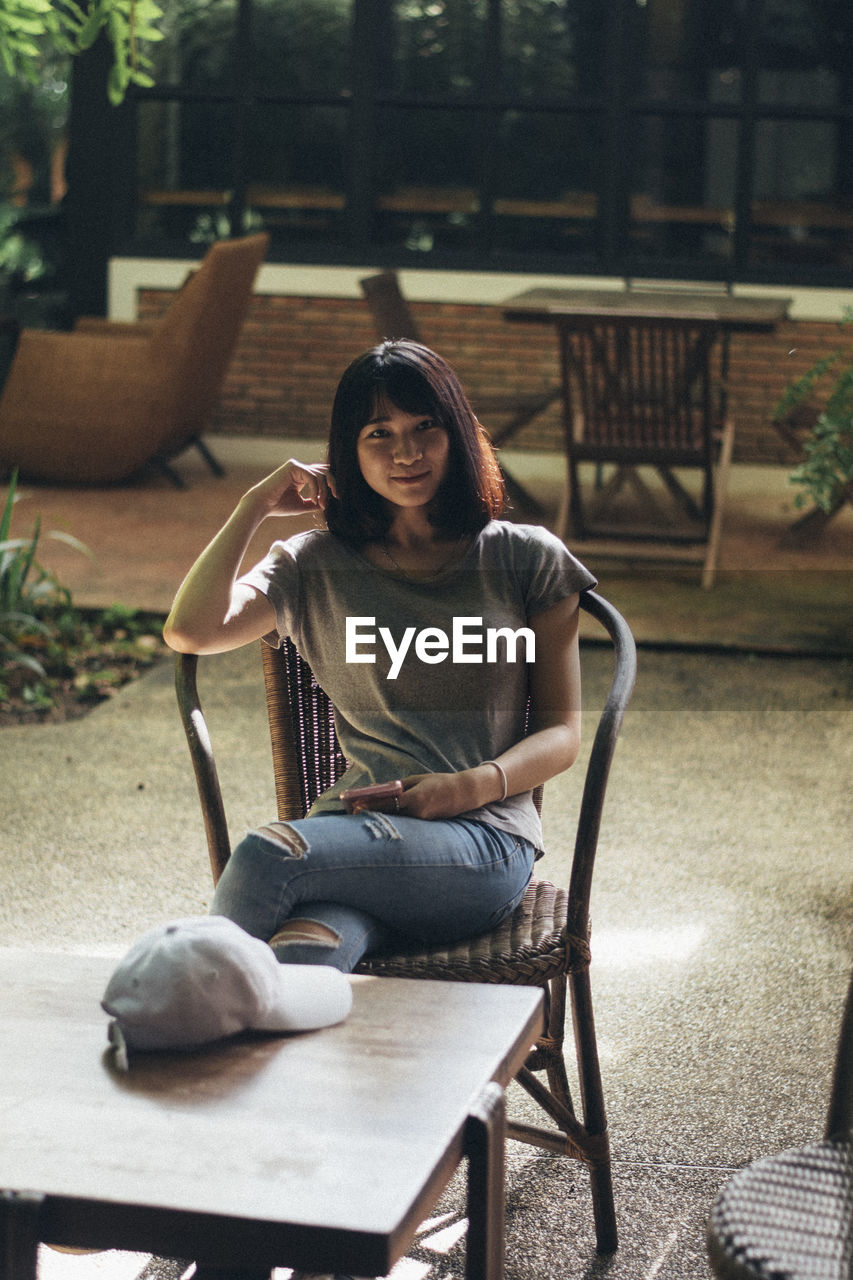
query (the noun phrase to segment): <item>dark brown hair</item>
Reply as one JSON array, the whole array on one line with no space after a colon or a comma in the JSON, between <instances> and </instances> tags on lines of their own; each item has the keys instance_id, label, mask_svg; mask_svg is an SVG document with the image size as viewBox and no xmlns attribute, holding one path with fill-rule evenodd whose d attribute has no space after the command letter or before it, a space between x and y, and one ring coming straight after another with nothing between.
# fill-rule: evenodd
<instances>
[{"instance_id":1,"label":"dark brown hair","mask_svg":"<svg viewBox=\"0 0 853 1280\"><path fill-rule=\"evenodd\" d=\"M455 373L443 358L425 346L409 340L386 341L357 358L342 375L333 404L328 454L328 462L338 490L338 499L330 499L325 513L329 530L355 546L385 537L391 520L384 500L365 483L358 461L357 444L360 433L382 404L390 404L406 413L429 415L447 431L450 446L447 474L437 494L431 521L445 537L476 532L503 511L505 495L503 481L490 440L477 420Z\"/></svg>"}]
</instances>

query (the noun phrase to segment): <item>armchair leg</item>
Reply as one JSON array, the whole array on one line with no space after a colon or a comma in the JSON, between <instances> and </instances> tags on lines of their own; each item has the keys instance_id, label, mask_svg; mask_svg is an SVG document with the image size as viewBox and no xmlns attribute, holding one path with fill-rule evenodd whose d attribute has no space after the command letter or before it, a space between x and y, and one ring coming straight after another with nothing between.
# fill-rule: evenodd
<instances>
[{"instance_id":1,"label":"armchair leg","mask_svg":"<svg viewBox=\"0 0 853 1280\"><path fill-rule=\"evenodd\" d=\"M161 456L155 456L152 460L152 464L177 488L182 490L187 488L186 483L179 474L170 464L166 459Z\"/></svg>"},{"instance_id":2,"label":"armchair leg","mask_svg":"<svg viewBox=\"0 0 853 1280\"><path fill-rule=\"evenodd\" d=\"M201 437L197 436L190 441L197 449L215 476L221 477L225 475L225 469L208 447Z\"/></svg>"}]
</instances>

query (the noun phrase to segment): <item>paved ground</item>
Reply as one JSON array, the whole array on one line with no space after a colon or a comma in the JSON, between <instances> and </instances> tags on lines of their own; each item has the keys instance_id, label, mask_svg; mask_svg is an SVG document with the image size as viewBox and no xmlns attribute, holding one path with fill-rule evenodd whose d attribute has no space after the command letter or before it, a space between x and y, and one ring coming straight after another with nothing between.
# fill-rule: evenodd
<instances>
[{"instance_id":1,"label":"paved ground","mask_svg":"<svg viewBox=\"0 0 853 1280\"><path fill-rule=\"evenodd\" d=\"M585 1174L567 1161L510 1144L507 1280L707 1280L702 1221L717 1190L737 1166L820 1136L840 1013L853 954L853 888L850 859L853 671L850 659L643 648L638 685L614 764L593 897L593 980L605 1087L611 1123L622 1247L610 1260L596 1260ZM4 729L0 800L0 941L7 946L121 953L143 930L167 917L205 911L210 893L203 836L189 765L176 714L169 665L162 665L81 720L62 726ZM256 651L205 659L201 676L233 835L272 811L272 784ZM463 1193L457 1180L397 1273L398 1280L439 1280L464 1274ZM547 873L566 882L581 765L546 789ZM41 1275L48 1280L132 1280L147 1259L114 1253L75 1259L43 1250ZM152 560L147 489L120 499L141 510L138 532L118 549L127 559L118 597L131 604L145 545ZM608 651L584 646L587 743L607 679ZM200 528L155 562L171 595L175 559L189 560L207 531ZM183 497L168 494L163 530ZM513 1105L530 1114L529 1104L513 1090Z\"/></svg>"},{"instance_id":2,"label":"paved ground","mask_svg":"<svg viewBox=\"0 0 853 1280\"><path fill-rule=\"evenodd\" d=\"M851 666L844 661L644 652L637 691L614 766L594 897L594 982L605 1085L611 1119L622 1249L607 1264L595 1261L585 1175L568 1162L511 1145L507 1269L510 1280L567 1280L601 1274L613 1280L699 1280L707 1275L702 1234L706 1209L731 1170L762 1154L796 1145L820 1135L840 1007L851 962L853 899L850 874ZM7 945L121 952L144 928L171 916L205 911L211 893L193 785L173 706L170 670L164 665L82 720L58 727L5 730L0 800L0 936ZM272 791L255 652L210 659L204 681L233 833L271 811ZM464 1245L453 1237L464 1208L458 1182L437 1211L448 1215L409 1256L401 1280L462 1276ZM579 772L574 771L547 789L548 873L566 878ZM42 1275L50 1280L130 1280L145 1260L113 1254L87 1259L47 1256ZM604 686L607 653L591 648L584 653L587 711L591 718Z\"/></svg>"}]
</instances>

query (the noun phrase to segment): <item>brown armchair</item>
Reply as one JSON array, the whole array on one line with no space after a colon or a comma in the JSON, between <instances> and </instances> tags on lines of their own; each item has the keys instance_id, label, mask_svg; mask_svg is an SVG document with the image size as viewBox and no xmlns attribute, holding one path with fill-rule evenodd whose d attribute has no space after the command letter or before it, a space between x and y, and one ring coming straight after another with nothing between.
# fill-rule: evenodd
<instances>
[{"instance_id":1,"label":"brown armchair","mask_svg":"<svg viewBox=\"0 0 853 1280\"><path fill-rule=\"evenodd\" d=\"M181 480L167 463L191 443L197 445L216 469L200 438L219 396L241 328L256 275L268 247L269 237L263 234L214 244L157 324L113 326L107 322L83 323L74 333L23 330L0 401L0 474L17 467L22 477L55 483L104 484L123 480L151 461L157 464L180 486Z\"/></svg>"}]
</instances>

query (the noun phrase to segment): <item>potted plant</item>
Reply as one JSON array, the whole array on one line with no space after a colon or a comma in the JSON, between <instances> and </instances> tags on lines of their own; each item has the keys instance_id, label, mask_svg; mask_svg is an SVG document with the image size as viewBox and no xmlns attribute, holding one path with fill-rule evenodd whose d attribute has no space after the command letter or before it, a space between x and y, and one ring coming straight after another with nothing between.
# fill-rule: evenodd
<instances>
[{"instance_id":1,"label":"potted plant","mask_svg":"<svg viewBox=\"0 0 853 1280\"><path fill-rule=\"evenodd\" d=\"M774 411L774 421L788 439L801 449L803 457L789 479L801 488L795 499L795 505L802 508L810 499L815 507L798 523L798 527L818 531L848 502L853 502L853 357L836 350L824 357L788 386ZM814 403L814 394L831 373L833 379L825 389L825 399L821 408ZM853 323L853 308L846 308L842 322L845 326Z\"/></svg>"}]
</instances>

